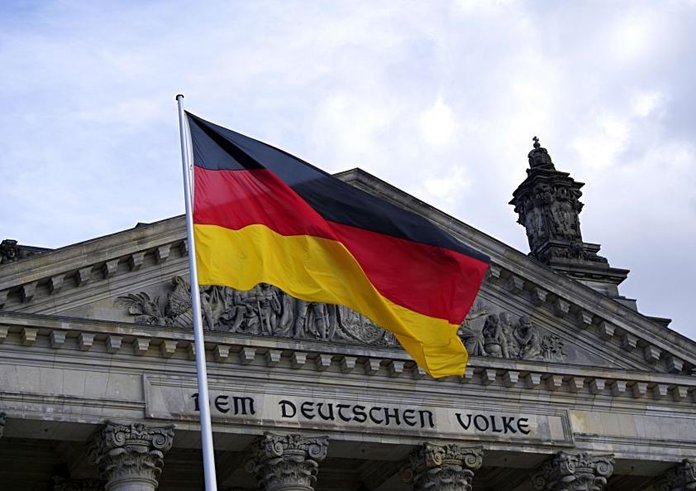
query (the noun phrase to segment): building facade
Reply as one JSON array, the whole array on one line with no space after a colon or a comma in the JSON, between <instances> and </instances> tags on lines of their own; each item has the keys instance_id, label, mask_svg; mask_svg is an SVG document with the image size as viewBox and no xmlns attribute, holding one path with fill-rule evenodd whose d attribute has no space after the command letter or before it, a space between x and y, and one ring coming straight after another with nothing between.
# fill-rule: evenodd
<instances>
[{"instance_id":1,"label":"building facade","mask_svg":"<svg viewBox=\"0 0 696 491\"><path fill-rule=\"evenodd\" d=\"M340 174L341 179L430 219L458 239L491 256L491 267L474 307L459 332L472 357L465 375L434 380L417 367L389 333L344 307L299 301L266 284L244 293L216 286L202 288L202 299L218 481L220 490L331 490L342 491L469 490L620 491L696 489L696 379L696 343L667 328L668 320L640 315L633 301L620 295L619 286L629 271L613 267L599 253L599 245L584 242L580 232L581 184L557 169L538 140L529 155L528 175L511 200L526 231L531 251L528 256L357 169ZM191 312L184 219L177 217L55 250L31 248L6 239L0 248L0 490L190 490L203 488Z\"/></svg>"}]
</instances>

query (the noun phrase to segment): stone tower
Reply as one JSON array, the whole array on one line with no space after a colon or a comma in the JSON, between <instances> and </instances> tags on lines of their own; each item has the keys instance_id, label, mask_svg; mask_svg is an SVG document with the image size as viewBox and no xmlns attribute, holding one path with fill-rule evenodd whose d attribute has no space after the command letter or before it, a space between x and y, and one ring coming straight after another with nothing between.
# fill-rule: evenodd
<instances>
[{"instance_id":1,"label":"stone tower","mask_svg":"<svg viewBox=\"0 0 696 491\"><path fill-rule=\"evenodd\" d=\"M541 147L538 137L534 137L534 147L528 154L529 167L526 178L513 193L513 198L510 202L518 216L518 222L525 227L532 257L555 270L578 280L590 287L635 309L635 302L619 295L618 286L627 277L629 270L611 267L606 258L598 255L600 245L583 241L580 226L579 215L583 207L581 200L583 183L577 182L566 172L557 170L546 148Z\"/></svg>"}]
</instances>

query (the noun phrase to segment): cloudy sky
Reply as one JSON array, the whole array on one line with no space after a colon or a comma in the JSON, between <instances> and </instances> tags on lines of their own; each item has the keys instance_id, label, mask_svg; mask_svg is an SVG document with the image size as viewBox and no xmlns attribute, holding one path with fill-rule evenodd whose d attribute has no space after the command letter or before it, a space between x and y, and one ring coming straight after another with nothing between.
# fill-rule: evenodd
<instances>
[{"instance_id":1,"label":"cloudy sky","mask_svg":"<svg viewBox=\"0 0 696 491\"><path fill-rule=\"evenodd\" d=\"M395 1L98 1L6 1L0 3L0 238L16 238L21 244L58 247L183 213L183 203L175 94L185 93L187 108L205 118L281 147L331 172L360 167L522 251L528 251L525 233L507 201L524 176L534 134L549 150L557 167L585 184L581 220L584 240L598 243L613 266L632 269L621 293L636 299L642 313L673 318L672 328L696 339L691 303L695 300L696 181L696 2L683 0L566 2L469 0Z\"/></svg>"}]
</instances>

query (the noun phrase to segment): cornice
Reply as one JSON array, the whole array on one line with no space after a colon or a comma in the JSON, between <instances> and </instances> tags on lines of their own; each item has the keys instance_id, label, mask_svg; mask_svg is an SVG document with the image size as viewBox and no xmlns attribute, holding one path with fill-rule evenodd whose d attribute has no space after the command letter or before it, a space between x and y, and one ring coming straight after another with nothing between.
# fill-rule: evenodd
<instances>
[{"instance_id":1,"label":"cornice","mask_svg":"<svg viewBox=\"0 0 696 491\"><path fill-rule=\"evenodd\" d=\"M342 375L363 380L367 377L396 388L412 389L415 382L422 391L448 392L461 383L487 390L530 392L539 398L539 393L548 393L550 397L581 396L610 401L612 405L621 401L641 400L646 402L663 401L672 408L684 403L689 411L696 398L696 379L689 376L528 361L487 358L472 358L464 376L432 380L400 350L366 348L280 338L255 337L208 331L206 335L206 349L210 370L244 367L245 372L273 370L291 370L309 377L335 376L340 382ZM74 357L76 364L80 362L80 352L90 352L89 364L94 365L94 353L109 359L108 366L115 366L111 357L117 357L125 367L130 363L141 368L162 366L158 359L188 363L193 359L193 334L184 329L168 328L164 329L123 323L20 314L0 313L0 349L8 360L10 354L26 359L52 351L52 361L60 354L64 357Z\"/></svg>"}]
</instances>

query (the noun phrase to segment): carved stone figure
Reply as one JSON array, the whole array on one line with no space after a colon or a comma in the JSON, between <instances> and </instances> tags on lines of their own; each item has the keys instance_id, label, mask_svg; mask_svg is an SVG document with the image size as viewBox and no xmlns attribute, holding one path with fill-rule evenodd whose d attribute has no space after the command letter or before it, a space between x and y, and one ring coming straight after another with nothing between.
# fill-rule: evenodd
<instances>
[{"instance_id":1,"label":"carved stone figure","mask_svg":"<svg viewBox=\"0 0 696 491\"><path fill-rule=\"evenodd\" d=\"M472 327L472 322L479 318L486 316L488 313L481 303L477 303L471 310L464 321L459 328L458 334L465 346L470 356L485 356L486 352L484 346L484 341L482 332L477 330Z\"/></svg>"},{"instance_id":2,"label":"carved stone figure","mask_svg":"<svg viewBox=\"0 0 696 491\"><path fill-rule=\"evenodd\" d=\"M513 332L513 326L512 319L509 313L505 312L501 312L498 316L503 336L507 345L507 358L517 358L519 355L519 347L514 339Z\"/></svg>"},{"instance_id":3,"label":"carved stone figure","mask_svg":"<svg viewBox=\"0 0 696 491\"><path fill-rule=\"evenodd\" d=\"M519 348L519 358L523 359L532 360L541 359L541 342L538 328L532 324L531 320L527 317L521 317L518 322L513 331L513 336Z\"/></svg>"},{"instance_id":4,"label":"carved stone figure","mask_svg":"<svg viewBox=\"0 0 696 491\"><path fill-rule=\"evenodd\" d=\"M255 475L261 488L267 491L312 491L315 485L320 463L326 458L328 447L328 437L305 437L301 434L277 435L267 433L255 441L250 447L250 456L246 463L246 470Z\"/></svg>"},{"instance_id":5,"label":"carved stone figure","mask_svg":"<svg viewBox=\"0 0 696 491\"><path fill-rule=\"evenodd\" d=\"M51 249L29 246L19 245L17 240L5 239L0 242L0 264L6 264L17 261L24 258L49 251Z\"/></svg>"},{"instance_id":6,"label":"carved stone figure","mask_svg":"<svg viewBox=\"0 0 696 491\"><path fill-rule=\"evenodd\" d=\"M108 422L94 433L88 446L88 453L90 461L98 466L102 478L107 481L105 491L118 491L122 489L132 489L133 483L138 483L143 491L156 489L164 463L164 455L173 445L174 425L152 426L141 423L123 423Z\"/></svg>"},{"instance_id":7,"label":"carved stone figure","mask_svg":"<svg viewBox=\"0 0 696 491\"><path fill-rule=\"evenodd\" d=\"M498 316L492 314L487 316L484 326L482 330L484 349L487 355L498 358L509 358L507 342Z\"/></svg>"},{"instance_id":8,"label":"carved stone figure","mask_svg":"<svg viewBox=\"0 0 696 491\"><path fill-rule=\"evenodd\" d=\"M613 455L606 455L594 456L585 452L573 453L562 451L554 456L551 460L542 465L541 469L532 475L531 479L535 489L539 491L601 491L607 483L607 479L612 475L614 468L614 460Z\"/></svg>"},{"instance_id":9,"label":"carved stone figure","mask_svg":"<svg viewBox=\"0 0 696 491\"><path fill-rule=\"evenodd\" d=\"M20 249L18 244L16 240L4 239L0 244L0 264L4 264L18 260L20 255Z\"/></svg>"},{"instance_id":10,"label":"carved stone figure","mask_svg":"<svg viewBox=\"0 0 696 491\"><path fill-rule=\"evenodd\" d=\"M469 448L454 444L446 444L442 445L430 443L425 443L409 455L408 462L401 472L404 481L412 483L414 491L438 490L443 491L470 491L475 470L481 467L483 460L483 452L481 448Z\"/></svg>"}]
</instances>

